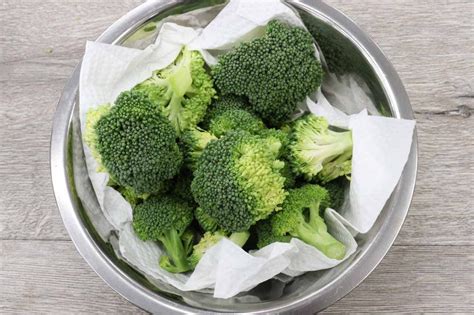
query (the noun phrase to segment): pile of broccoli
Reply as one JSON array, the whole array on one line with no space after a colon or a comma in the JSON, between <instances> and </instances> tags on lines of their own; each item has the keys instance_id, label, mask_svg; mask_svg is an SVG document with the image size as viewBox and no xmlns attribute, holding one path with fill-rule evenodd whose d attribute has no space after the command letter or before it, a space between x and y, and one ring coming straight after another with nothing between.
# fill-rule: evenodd
<instances>
[{"instance_id":1,"label":"pile of broccoli","mask_svg":"<svg viewBox=\"0 0 474 315\"><path fill-rule=\"evenodd\" d=\"M84 140L98 164L98 171L109 173L109 183L133 206L133 227L140 240L160 243L165 252L157 263L164 269L175 274L193 270L207 251L225 237L246 250L261 248L274 242L290 242L294 237L316 248L330 258L341 259L345 256L346 246L329 233L323 216L327 207L338 209L342 206L351 171L352 145L351 131L333 129L324 118L308 114L297 119L292 119L298 103L318 88L322 80L321 65L316 57L312 37L306 30L277 21L271 21L262 37L240 45L220 57L217 65L208 70L200 53L185 47L171 66L154 72L151 77L119 95L114 104L106 104L87 112Z\"/></svg>"}]
</instances>

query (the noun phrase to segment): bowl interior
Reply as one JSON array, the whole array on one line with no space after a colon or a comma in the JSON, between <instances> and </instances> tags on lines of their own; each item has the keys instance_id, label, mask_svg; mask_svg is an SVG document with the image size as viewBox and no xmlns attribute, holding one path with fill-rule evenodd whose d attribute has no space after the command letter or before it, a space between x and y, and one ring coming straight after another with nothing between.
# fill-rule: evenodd
<instances>
[{"instance_id":1,"label":"bowl interior","mask_svg":"<svg viewBox=\"0 0 474 315\"><path fill-rule=\"evenodd\" d=\"M310 272L295 278L280 277L268 281L249 291L227 300L214 299L211 294L194 292L182 292L164 283L148 279L117 257L112 246L101 239L90 219L91 213L98 210L98 204L89 180L80 175L86 173L79 127L77 97L70 122L67 161L67 174L69 178L69 186L76 205L75 210L91 239L121 275L135 284L138 288L159 299L165 299L176 304L204 310L253 312L290 304L302 301L308 297L321 294L352 269L367 255L386 224L390 224L391 217L398 207L397 203L403 191L397 187L374 226L369 233L356 237L360 248L351 258L338 266L329 270L317 272ZM301 16L308 29L317 40L324 55L327 66L330 70L339 73L356 73L366 83L370 90L371 97L382 115L399 117L397 105L386 90L374 64L357 42L336 23L330 20L327 15L315 8L311 8L298 2L289 3ZM187 12L192 10L214 6L209 12L209 19L220 10L222 1L202 0L190 3L186 2L170 5L167 9L156 12L152 18L130 27L115 40L116 44L143 49L154 40L163 20L171 15ZM319 306L312 306L314 311Z\"/></svg>"}]
</instances>

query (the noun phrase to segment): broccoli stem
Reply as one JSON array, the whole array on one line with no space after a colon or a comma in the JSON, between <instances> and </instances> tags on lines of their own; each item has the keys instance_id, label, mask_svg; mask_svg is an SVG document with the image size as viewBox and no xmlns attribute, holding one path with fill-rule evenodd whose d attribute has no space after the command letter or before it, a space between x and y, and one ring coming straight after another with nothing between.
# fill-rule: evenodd
<instances>
[{"instance_id":1,"label":"broccoli stem","mask_svg":"<svg viewBox=\"0 0 474 315\"><path fill-rule=\"evenodd\" d=\"M243 247L247 241L250 236L250 233L247 231L243 231L245 232L235 232L231 234L228 238L233 242L240 247Z\"/></svg>"},{"instance_id":2,"label":"broccoli stem","mask_svg":"<svg viewBox=\"0 0 474 315\"><path fill-rule=\"evenodd\" d=\"M346 250L345 245L340 242L327 232L327 227L323 219L319 214L319 201L318 204L311 207L310 212L309 224L304 228L309 228L314 235L312 235L310 241L303 240L321 250L324 254L330 258L341 260L345 255Z\"/></svg>"},{"instance_id":3,"label":"broccoli stem","mask_svg":"<svg viewBox=\"0 0 474 315\"><path fill-rule=\"evenodd\" d=\"M322 162L324 167L325 163L329 162L336 156L345 155L349 152L349 158L352 154L352 135L351 131L343 132L335 132L331 130L328 130L327 138L325 137L321 142L316 144L317 149L320 149L319 153L323 158Z\"/></svg>"},{"instance_id":4,"label":"broccoli stem","mask_svg":"<svg viewBox=\"0 0 474 315\"><path fill-rule=\"evenodd\" d=\"M183 121L182 112L182 106L181 102L183 98L175 93L174 93L170 101L168 106L165 110L165 114L167 115L173 126L175 126L177 131L185 129L184 128L183 124L182 119Z\"/></svg>"},{"instance_id":5,"label":"broccoli stem","mask_svg":"<svg viewBox=\"0 0 474 315\"><path fill-rule=\"evenodd\" d=\"M162 255L160 259L160 266L164 269L170 272L175 273L180 273L188 271L191 269L187 260L187 255L185 247L183 246L183 242L177 230L172 229L164 233L164 234L160 239L164 246L166 251L169 256Z\"/></svg>"},{"instance_id":6,"label":"broccoli stem","mask_svg":"<svg viewBox=\"0 0 474 315\"><path fill-rule=\"evenodd\" d=\"M169 76L169 89L172 93L171 99L164 113L169 117L169 119L178 131L185 129L184 123L185 119L182 116L182 112L183 108L182 103L183 99L186 94L192 87L191 64L191 51L185 50L180 61L175 65L173 73Z\"/></svg>"}]
</instances>

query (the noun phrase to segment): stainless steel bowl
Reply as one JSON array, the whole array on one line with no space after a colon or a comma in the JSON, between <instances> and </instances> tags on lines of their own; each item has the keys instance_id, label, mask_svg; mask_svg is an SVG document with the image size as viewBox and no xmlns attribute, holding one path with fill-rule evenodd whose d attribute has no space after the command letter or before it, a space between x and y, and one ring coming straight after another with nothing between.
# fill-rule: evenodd
<instances>
[{"instance_id":1,"label":"stainless steel bowl","mask_svg":"<svg viewBox=\"0 0 474 315\"><path fill-rule=\"evenodd\" d=\"M95 271L115 290L131 302L150 312L163 314L217 312L276 313L314 313L327 307L351 291L376 267L392 245L406 217L414 190L417 167L417 141L415 136L408 161L399 183L370 232L357 238L359 248L352 258L333 269L325 271L307 273L290 281L283 279L272 279L250 291L228 300L213 299L210 294L191 292L181 292L163 283L157 282L151 283L138 272L117 258L110 246L100 239L87 215L86 207L98 207L89 181L74 178L74 167L83 167L80 136L75 132L78 119L77 100L80 65L78 65L65 87L55 114L51 142L51 170L55 196L65 225L79 252ZM401 82L393 67L373 41L349 19L337 10L317 0L294 0L286 2L301 14L309 30L317 30L329 51L325 52L329 67L336 62L330 58L343 57L352 60L344 71L357 72L367 84L380 111L386 115L399 118L414 119L410 102ZM165 1L147 1L117 21L98 38L98 42L131 45L130 37L151 20L158 21L170 15L219 4L224 1L213 0L185 1L181 0Z\"/></svg>"}]
</instances>

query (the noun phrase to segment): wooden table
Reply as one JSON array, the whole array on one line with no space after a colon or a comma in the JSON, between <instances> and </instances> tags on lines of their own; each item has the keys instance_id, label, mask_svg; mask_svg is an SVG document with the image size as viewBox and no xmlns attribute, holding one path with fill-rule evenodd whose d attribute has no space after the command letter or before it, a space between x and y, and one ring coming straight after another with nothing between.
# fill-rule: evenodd
<instances>
[{"instance_id":1,"label":"wooden table","mask_svg":"<svg viewBox=\"0 0 474 315\"><path fill-rule=\"evenodd\" d=\"M408 218L395 244L377 269L356 289L346 297L326 310L327 313L356 312L474 312L474 247L473 228L474 140L473 93L474 75L474 2L470 0L327 0L350 16L373 37L394 64L408 90L418 123L420 163L416 192ZM126 301L106 285L89 267L76 251L63 225L53 197L49 168L49 144L52 118L63 86L83 54L85 41L94 39L111 23L141 2L137 0L115 1L2 0L0 9L0 313L77 313L142 313L140 309Z\"/></svg>"}]
</instances>

